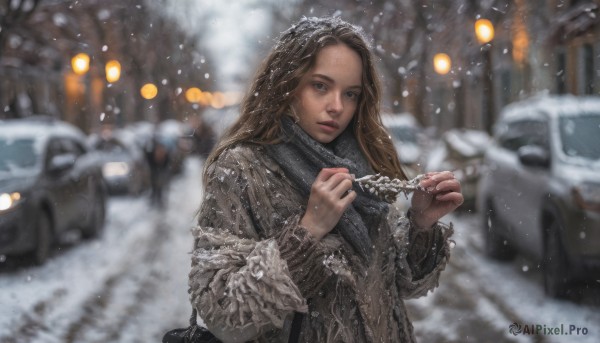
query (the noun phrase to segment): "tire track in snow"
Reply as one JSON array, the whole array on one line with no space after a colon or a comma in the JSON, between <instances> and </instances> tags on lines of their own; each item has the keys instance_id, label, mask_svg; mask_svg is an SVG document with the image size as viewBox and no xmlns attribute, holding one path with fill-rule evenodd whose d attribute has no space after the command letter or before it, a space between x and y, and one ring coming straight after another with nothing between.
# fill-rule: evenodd
<instances>
[{"instance_id":1,"label":"tire track in snow","mask_svg":"<svg viewBox=\"0 0 600 343\"><path fill-rule=\"evenodd\" d=\"M115 342L130 319L137 313L144 301L152 295L152 289L154 288L156 273L152 271L152 266L163 246L168 240L169 229L163 223L159 223L152 229L154 233L143 247L145 252L136 259L128 261L120 271L109 278L100 292L91 295L83 306L83 315L80 320L71 324L64 339L65 343L86 342ZM125 299L131 300L128 304L119 303ZM152 242L159 242L161 246L154 246ZM91 332L93 337L85 338ZM122 292L131 295L123 296Z\"/></svg>"}]
</instances>

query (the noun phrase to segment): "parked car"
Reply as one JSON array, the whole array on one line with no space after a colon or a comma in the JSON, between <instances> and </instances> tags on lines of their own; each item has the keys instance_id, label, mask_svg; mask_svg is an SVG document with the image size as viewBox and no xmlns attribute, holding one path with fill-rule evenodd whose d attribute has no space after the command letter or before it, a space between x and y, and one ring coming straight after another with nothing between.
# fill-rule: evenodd
<instances>
[{"instance_id":1,"label":"parked car","mask_svg":"<svg viewBox=\"0 0 600 343\"><path fill-rule=\"evenodd\" d=\"M599 280L600 274L600 97L553 96L536 98L512 104L505 108L495 126L493 143L485 155L484 162L489 169L480 180L478 205L484 215L482 228L485 238L485 250L489 256L501 259L510 259L518 252L529 255L542 262L544 273L544 284L547 294L557 297L567 297L571 281L583 279Z\"/></svg>"},{"instance_id":2,"label":"parked car","mask_svg":"<svg viewBox=\"0 0 600 343\"><path fill-rule=\"evenodd\" d=\"M89 137L88 142L97 155L102 164L102 174L110 194L127 194L138 195L149 189L150 183L150 173L149 166L142 148L137 144L135 134L125 130L115 130L101 135L95 134Z\"/></svg>"},{"instance_id":3,"label":"parked car","mask_svg":"<svg viewBox=\"0 0 600 343\"><path fill-rule=\"evenodd\" d=\"M400 114L386 114L382 115L382 122L384 126L388 131L398 152L398 158L409 174L408 177L414 177L422 171L422 160L424 156L424 136L421 132L421 129L413 115L408 113Z\"/></svg>"},{"instance_id":4,"label":"parked car","mask_svg":"<svg viewBox=\"0 0 600 343\"><path fill-rule=\"evenodd\" d=\"M464 202L459 208L459 210L476 210L477 185L482 169L482 160L491 138L485 131L461 128L446 131L438 142L433 145L429 152L424 168L426 172L448 170L453 172L455 176L461 183L461 187L464 198Z\"/></svg>"},{"instance_id":5,"label":"parked car","mask_svg":"<svg viewBox=\"0 0 600 343\"><path fill-rule=\"evenodd\" d=\"M48 118L6 120L0 123L0 255L29 253L35 263L42 264L51 252L52 243L59 239L67 231L74 228L79 229L84 237L93 237L100 233L104 225L106 198L106 192L99 165L89 153L85 143L85 135L78 129L69 124Z\"/></svg>"}]
</instances>

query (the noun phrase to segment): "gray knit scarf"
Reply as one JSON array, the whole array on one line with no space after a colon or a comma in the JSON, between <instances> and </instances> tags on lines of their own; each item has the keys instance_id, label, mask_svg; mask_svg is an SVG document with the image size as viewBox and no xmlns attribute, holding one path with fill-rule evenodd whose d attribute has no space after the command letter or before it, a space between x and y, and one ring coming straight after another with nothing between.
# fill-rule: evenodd
<instances>
[{"instance_id":1,"label":"gray knit scarf","mask_svg":"<svg viewBox=\"0 0 600 343\"><path fill-rule=\"evenodd\" d=\"M311 187L319 172L324 168L344 167L349 169L350 173L358 177L374 173L361 151L350 127L332 142L325 145L314 140L288 116L284 116L282 120L282 127L283 135L281 143L266 146L267 154L279 164L288 178L292 180L302 193L308 199ZM342 236L362 258L369 262L373 249L369 234L368 227L376 227L381 219L387 217L388 205L371 194L364 191L356 185L353 190L358 194L356 198L343 214L333 232L338 231Z\"/></svg>"}]
</instances>

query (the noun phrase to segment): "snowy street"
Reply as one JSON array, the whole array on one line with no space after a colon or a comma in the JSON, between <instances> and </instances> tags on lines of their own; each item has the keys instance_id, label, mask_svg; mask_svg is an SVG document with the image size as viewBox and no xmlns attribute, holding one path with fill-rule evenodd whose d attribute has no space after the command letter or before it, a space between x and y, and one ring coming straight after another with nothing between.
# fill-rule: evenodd
<instances>
[{"instance_id":1,"label":"snowy street","mask_svg":"<svg viewBox=\"0 0 600 343\"><path fill-rule=\"evenodd\" d=\"M101 238L62 248L42 267L13 266L8 259L0 264L0 302L2 306L0 317L0 342L12 343L97 342L159 342L165 330L186 325L190 311L187 295L187 277L192 239L189 231L201 198L201 162L191 157L186 161L184 173L172 181L167 209L162 214L149 206L147 197L115 197L110 200L105 231ZM478 216L473 214L459 214L448 218L455 224L454 247L450 264L444 272L438 289L426 297L407 302L414 324L416 335L421 342L597 342L600 335L600 282L594 290L586 290L580 299L568 301L553 300L544 296L539 268L530 261L520 258L510 263L492 262L483 256ZM580 335L561 336L552 334L514 335L509 332L509 326L514 323L524 326L564 327L567 332L571 325L580 329Z\"/></svg>"},{"instance_id":2,"label":"snowy street","mask_svg":"<svg viewBox=\"0 0 600 343\"><path fill-rule=\"evenodd\" d=\"M168 208L162 213L149 206L148 198L115 197L110 199L105 230L100 240L93 240L65 248L58 252L43 267L25 267L12 270L0 269L0 302L2 306L0 317L0 342L45 342L158 342L167 329L185 326L191 312L187 296L187 275L190 264L189 255L192 245L190 229L201 198L201 166L199 160L188 158L184 174L174 179L170 187Z\"/></svg>"},{"instance_id":3,"label":"snowy street","mask_svg":"<svg viewBox=\"0 0 600 343\"><path fill-rule=\"evenodd\" d=\"M480 228L481 219L476 214L457 214L448 219L455 224L455 233L453 237L456 243L448 266L441 276L439 288L425 297L407 302L411 313L417 337L424 342L597 342L600 337L600 282L592 289L577 289L582 293L578 299L564 300L557 300L547 297L544 293L541 268L535 263L519 256L513 262L503 263L490 260L483 255L483 239ZM572 335L555 335L548 332L551 328L560 328L562 324L563 332L568 332L571 324L575 328ZM540 334L524 335L526 325L540 325ZM521 325L523 330L522 334L514 335L509 332L509 326L515 323ZM587 328L587 334L575 335L577 328ZM544 335L544 326L547 330Z\"/></svg>"}]
</instances>

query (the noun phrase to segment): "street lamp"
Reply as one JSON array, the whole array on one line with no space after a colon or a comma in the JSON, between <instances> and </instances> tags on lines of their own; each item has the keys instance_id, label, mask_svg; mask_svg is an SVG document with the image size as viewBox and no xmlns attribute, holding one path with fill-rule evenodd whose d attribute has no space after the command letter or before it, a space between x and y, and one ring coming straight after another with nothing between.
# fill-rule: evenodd
<instances>
[{"instance_id":1,"label":"street lamp","mask_svg":"<svg viewBox=\"0 0 600 343\"><path fill-rule=\"evenodd\" d=\"M120 77L121 73L121 66L119 62L115 60L111 60L106 63L105 68L106 78L109 83L112 83L118 81Z\"/></svg>"},{"instance_id":2,"label":"street lamp","mask_svg":"<svg viewBox=\"0 0 600 343\"><path fill-rule=\"evenodd\" d=\"M71 63L73 71L78 75L82 75L84 74L89 70L90 58L86 53L78 53L71 59Z\"/></svg>"},{"instance_id":3,"label":"street lamp","mask_svg":"<svg viewBox=\"0 0 600 343\"><path fill-rule=\"evenodd\" d=\"M482 118L482 124L484 129L490 134L495 116L493 77L491 47L490 43L494 38L494 28L490 20L482 18L475 21L475 34L478 41L482 45L481 50L483 56L484 72L483 82L484 106L484 112Z\"/></svg>"},{"instance_id":4,"label":"street lamp","mask_svg":"<svg viewBox=\"0 0 600 343\"><path fill-rule=\"evenodd\" d=\"M434 69L438 74L443 75L447 74L450 71L451 67L451 60L449 56L447 54L443 53L439 53L435 55L433 59Z\"/></svg>"},{"instance_id":5,"label":"street lamp","mask_svg":"<svg viewBox=\"0 0 600 343\"><path fill-rule=\"evenodd\" d=\"M494 28L490 20L482 18L475 21L475 33L478 40L480 44L486 44L493 40L495 33Z\"/></svg>"},{"instance_id":6,"label":"street lamp","mask_svg":"<svg viewBox=\"0 0 600 343\"><path fill-rule=\"evenodd\" d=\"M156 85L155 85L151 83L147 83L141 87L140 92L141 96L146 100L150 100L156 97L158 93L158 89L157 89Z\"/></svg>"},{"instance_id":7,"label":"street lamp","mask_svg":"<svg viewBox=\"0 0 600 343\"><path fill-rule=\"evenodd\" d=\"M191 103L198 103L201 101L203 94L201 93L203 93L199 88L195 87L192 87L187 90L186 89L185 96L186 100Z\"/></svg>"}]
</instances>

